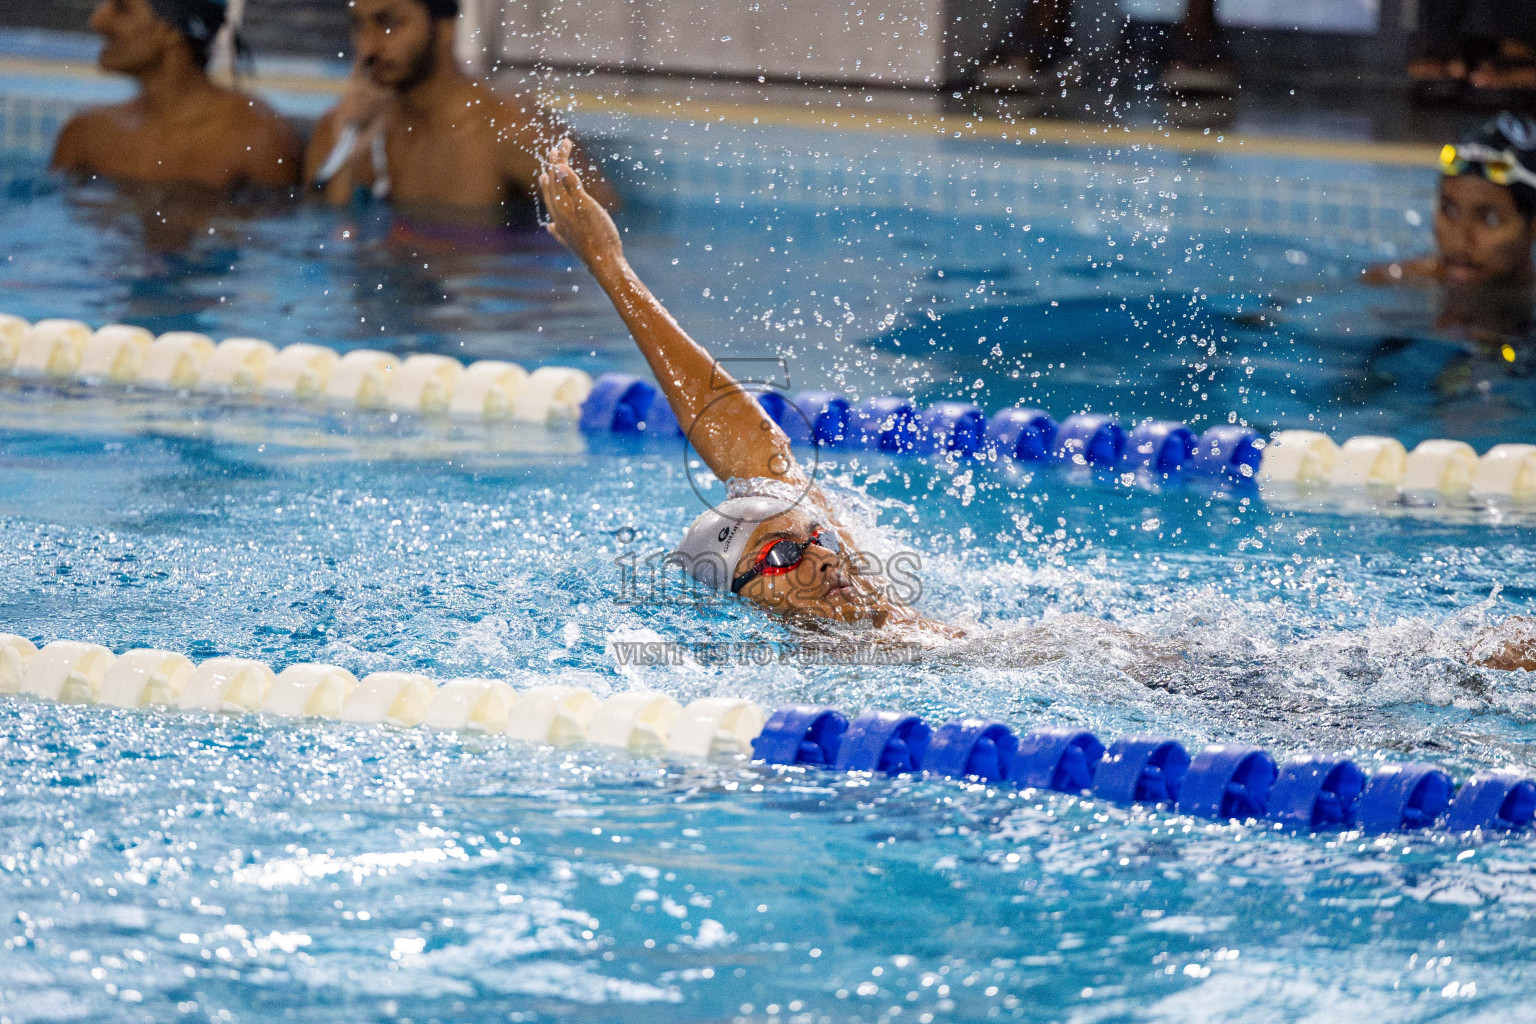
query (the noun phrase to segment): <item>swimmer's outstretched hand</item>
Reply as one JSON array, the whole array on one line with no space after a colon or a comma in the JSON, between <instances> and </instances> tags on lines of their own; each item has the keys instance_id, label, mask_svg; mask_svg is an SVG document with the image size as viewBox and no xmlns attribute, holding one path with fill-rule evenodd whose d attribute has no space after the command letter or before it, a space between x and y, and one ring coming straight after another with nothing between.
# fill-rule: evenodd
<instances>
[{"instance_id":1,"label":"swimmer's outstretched hand","mask_svg":"<svg viewBox=\"0 0 1536 1024\"><path fill-rule=\"evenodd\" d=\"M616 269L622 261L622 244L619 232L604 207L585 190L579 176L570 163L574 144L566 138L548 152L546 169L539 175L538 182L549 218L545 226L554 237L580 258L597 277L601 270Z\"/></svg>"}]
</instances>

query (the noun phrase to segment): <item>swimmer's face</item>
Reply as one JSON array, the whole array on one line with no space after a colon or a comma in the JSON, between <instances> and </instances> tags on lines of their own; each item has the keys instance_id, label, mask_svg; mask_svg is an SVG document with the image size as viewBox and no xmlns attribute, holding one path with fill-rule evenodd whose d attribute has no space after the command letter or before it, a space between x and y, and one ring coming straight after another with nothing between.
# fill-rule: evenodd
<instances>
[{"instance_id":1,"label":"swimmer's face","mask_svg":"<svg viewBox=\"0 0 1536 1024\"><path fill-rule=\"evenodd\" d=\"M452 21L433 19L426 6L417 0L353 0L351 7L351 34L358 61L376 85L395 90L405 89L427 78L434 71L438 31L452 31Z\"/></svg>"},{"instance_id":2,"label":"swimmer's face","mask_svg":"<svg viewBox=\"0 0 1536 1024\"><path fill-rule=\"evenodd\" d=\"M801 614L850 623L865 621L881 625L889 612L871 585L857 573L846 556L814 544L807 547L799 566L781 575L760 575L742 587L740 596L771 610L788 614ZM756 529L732 576L738 576L751 570L767 545L782 538L802 543L818 530L830 529L823 521L798 508L762 522Z\"/></svg>"},{"instance_id":3,"label":"swimmer's face","mask_svg":"<svg viewBox=\"0 0 1536 1024\"><path fill-rule=\"evenodd\" d=\"M1460 287L1510 284L1528 274L1531 266L1531 249L1536 237L1532 222L1521 214L1509 189L1475 175L1467 174L1442 178L1434 230L1446 282Z\"/></svg>"},{"instance_id":4,"label":"swimmer's face","mask_svg":"<svg viewBox=\"0 0 1536 1024\"><path fill-rule=\"evenodd\" d=\"M182 42L180 32L156 13L146 0L106 0L96 9L89 22L89 27L104 40L97 64L105 71L133 75L149 70L162 61L170 48Z\"/></svg>"}]
</instances>

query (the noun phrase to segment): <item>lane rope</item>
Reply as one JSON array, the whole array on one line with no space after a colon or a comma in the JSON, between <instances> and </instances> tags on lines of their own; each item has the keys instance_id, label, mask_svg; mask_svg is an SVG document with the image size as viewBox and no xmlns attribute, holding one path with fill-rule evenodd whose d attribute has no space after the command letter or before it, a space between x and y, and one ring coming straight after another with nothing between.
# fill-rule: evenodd
<instances>
[{"instance_id":1,"label":"lane rope","mask_svg":"<svg viewBox=\"0 0 1536 1024\"><path fill-rule=\"evenodd\" d=\"M1217 744L1192 751L1164 735L1125 735L1106 744L1088 730L1046 726L1019 733L1003 722L963 716L933 727L914 714L873 708L850 718L831 706L791 705L768 714L748 698L705 697L684 705L662 692L627 690L601 700L583 687L552 684L517 690L501 679L463 678L439 682L418 673L383 671L358 678L340 666L300 662L277 672L260 660L220 656L195 664L181 653L136 648L118 656L102 645L57 639L40 649L20 635L0 634L0 692L54 701L126 708L248 713L499 735L530 744L619 748L640 756L739 757L778 766L891 775L922 773L1002 787L1053 791L1128 805L1161 805L1188 816L1220 821L1268 821L1277 829L1304 833L1347 830L1387 833L1437 828L1454 833L1505 834L1528 829L1536 815L1536 782L1517 771L1485 771L1456 784L1444 769L1425 763L1387 763L1368 776L1351 758L1305 753L1282 763L1255 745Z\"/></svg>"},{"instance_id":2,"label":"lane rope","mask_svg":"<svg viewBox=\"0 0 1536 1024\"><path fill-rule=\"evenodd\" d=\"M1536 505L1536 444L1497 444L1481 455L1464 441L1426 439L1410 451L1392 437L1357 436L1338 444L1320 431L1282 430L1267 438L1239 423L1216 425L1199 434L1178 421L1150 420L1128 427L1104 413L1077 413L1059 422L1044 410L1009 406L989 416L973 404L945 401L924 408L903 397L877 396L857 401L839 393L812 390L789 394L766 388L754 394L795 445L974 460L1026 469L1047 465L1114 477L1122 483L1153 487L1187 480L1253 489L1269 499L1335 494L1413 506L1466 500L1488 504ZM664 396L652 382L630 374L606 373L594 379L582 370L548 365L529 371L514 363L490 359L468 364L435 353L403 356L367 349L342 352L303 342L280 349L261 339L236 337L217 343L205 335L175 331L156 337L142 328L112 324L95 330L76 320L51 319L33 323L0 313L0 372L22 380L141 388L190 397L242 395L273 401L481 421L505 420L551 427L578 426L583 432L677 438L683 434Z\"/></svg>"}]
</instances>

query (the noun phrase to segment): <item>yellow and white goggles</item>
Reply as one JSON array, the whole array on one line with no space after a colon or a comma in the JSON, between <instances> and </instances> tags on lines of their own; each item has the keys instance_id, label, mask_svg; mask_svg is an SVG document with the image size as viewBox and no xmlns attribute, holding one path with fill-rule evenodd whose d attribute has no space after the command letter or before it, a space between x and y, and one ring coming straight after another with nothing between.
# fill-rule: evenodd
<instances>
[{"instance_id":1,"label":"yellow and white goggles","mask_svg":"<svg viewBox=\"0 0 1536 1024\"><path fill-rule=\"evenodd\" d=\"M1445 144L1440 153L1440 165L1443 174L1451 176L1464 174L1470 172L1477 173L1496 185L1507 186L1520 183L1536 189L1536 173L1523 166L1511 150L1496 150L1491 147L1473 143Z\"/></svg>"}]
</instances>

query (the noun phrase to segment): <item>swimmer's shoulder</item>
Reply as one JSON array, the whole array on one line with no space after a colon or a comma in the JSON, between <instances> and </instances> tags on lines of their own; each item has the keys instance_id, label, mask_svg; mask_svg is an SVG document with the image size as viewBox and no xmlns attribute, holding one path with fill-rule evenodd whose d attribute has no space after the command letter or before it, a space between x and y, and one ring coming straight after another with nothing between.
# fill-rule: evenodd
<instances>
[{"instance_id":1,"label":"swimmer's shoulder","mask_svg":"<svg viewBox=\"0 0 1536 1024\"><path fill-rule=\"evenodd\" d=\"M220 99L221 113L226 114L229 134L234 143L244 152L245 172L249 180L256 184L279 186L297 184L301 177L304 157L301 137L289 121L261 99L237 90L221 89Z\"/></svg>"},{"instance_id":2,"label":"swimmer's shoulder","mask_svg":"<svg viewBox=\"0 0 1536 1024\"><path fill-rule=\"evenodd\" d=\"M220 87L216 96L216 115L218 120L243 135L278 141L291 145L298 145L299 135L291 123L261 98L239 90Z\"/></svg>"},{"instance_id":3,"label":"swimmer's shoulder","mask_svg":"<svg viewBox=\"0 0 1536 1024\"><path fill-rule=\"evenodd\" d=\"M56 169L88 172L101 170L97 165L102 154L108 154L117 149L126 136L142 126L142 114L137 99L115 104L98 106L85 109L71 116L60 131L50 165Z\"/></svg>"},{"instance_id":4,"label":"swimmer's shoulder","mask_svg":"<svg viewBox=\"0 0 1536 1024\"><path fill-rule=\"evenodd\" d=\"M1438 257L1429 256L1405 261L1396 261L1375 265L1364 270L1361 275L1361 282L1372 285L1390 285L1404 283L1415 283L1434 282L1442 279L1442 266Z\"/></svg>"},{"instance_id":5,"label":"swimmer's shoulder","mask_svg":"<svg viewBox=\"0 0 1536 1024\"><path fill-rule=\"evenodd\" d=\"M292 133L292 129L287 120L265 101L259 97L242 90L219 86L217 95L221 108L220 113L244 127L276 132Z\"/></svg>"}]
</instances>

